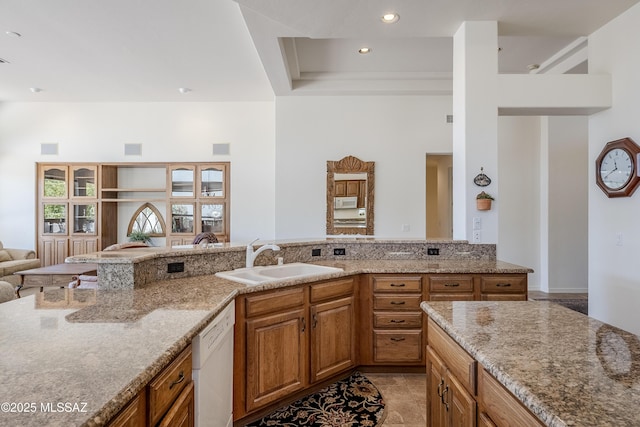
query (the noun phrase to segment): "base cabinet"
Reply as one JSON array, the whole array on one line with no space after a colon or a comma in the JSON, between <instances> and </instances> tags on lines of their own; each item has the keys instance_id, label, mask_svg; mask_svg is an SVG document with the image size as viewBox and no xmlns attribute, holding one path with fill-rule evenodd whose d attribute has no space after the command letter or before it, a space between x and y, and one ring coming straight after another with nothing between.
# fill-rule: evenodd
<instances>
[{"instance_id":1,"label":"base cabinet","mask_svg":"<svg viewBox=\"0 0 640 427\"><path fill-rule=\"evenodd\" d=\"M426 368L427 376L427 425L431 427L449 426L480 427L506 427L515 426L540 427L545 425L527 409L522 403L483 368L478 369L478 363L436 324L429 318L428 323L428 339Z\"/></svg>"},{"instance_id":2,"label":"base cabinet","mask_svg":"<svg viewBox=\"0 0 640 427\"><path fill-rule=\"evenodd\" d=\"M349 278L310 284L298 287L239 296L236 300L236 318L234 364L234 421L241 419L324 380L328 379L357 365L356 336L357 324L355 298L355 278Z\"/></svg>"},{"instance_id":3,"label":"base cabinet","mask_svg":"<svg viewBox=\"0 0 640 427\"><path fill-rule=\"evenodd\" d=\"M195 426L194 397L194 385L192 379L192 357L191 346L189 346L179 355L144 388L113 418L106 425L110 427L141 427L150 425L155 426L170 426L191 427Z\"/></svg>"}]
</instances>

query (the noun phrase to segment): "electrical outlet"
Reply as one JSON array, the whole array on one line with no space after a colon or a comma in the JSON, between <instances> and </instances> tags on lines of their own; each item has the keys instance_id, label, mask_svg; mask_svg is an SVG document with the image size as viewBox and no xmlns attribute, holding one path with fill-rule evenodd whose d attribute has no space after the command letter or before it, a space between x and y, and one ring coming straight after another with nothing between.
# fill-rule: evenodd
<instances>
[{"instance_id":1,"label":"electrical outlet","mask_svg":"<svg viewBox=\"0 0 640 427\"><path fill-rule=\"evenodd\" d=\"M346 251L345 248L334 248L334 252L333 250L334 255L338 256L342 256L346 255Z\"/></svg>"},{"instance_id":2,"label":"electrical outlet","mask_svg":"<svg viewBox=\"0 0 640 427\"><path fill-rule=\"evenodd\" d=\"M439 248L428 248L427 250L427 254L430 255L439 255Z\"/></svg>"},{"instance_id":3,"label":"electrical outlet","mask_svg":"<svg viewBox=\"0 0 640 427\"><path fill-rule=\"evenodd\" d=\"M321 256L321 249L312 249L311 254L311 256L315 257L316 256Z\"/></svg>"},{"instance_id":4,"label":"electrical outlet","mask_svg":"<svg viewBox=\"0 0 640 427\"><path fill-rule=\"evenodd\" d=\"M475 230L473 233L473 243L481 243L481 231L479 230Z\"/></svg>"},{"instance_id":5,"label":"electrical outlet","mask_svg":"<svg viewBox=\"0 0 640 427\"><path fill-rule=\"evenodd\" d=\"M167 266L167 273L175 273L184 272L184 262L175 262L173 263L168 263Z\"/></svg>"}]
</instances>

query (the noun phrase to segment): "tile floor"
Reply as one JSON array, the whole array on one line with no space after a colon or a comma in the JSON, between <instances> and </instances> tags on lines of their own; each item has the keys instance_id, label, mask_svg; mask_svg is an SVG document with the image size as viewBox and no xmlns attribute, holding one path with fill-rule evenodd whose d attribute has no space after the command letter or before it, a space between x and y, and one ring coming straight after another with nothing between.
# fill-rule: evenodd
<instances>
[{"instance_id":1,"label":"tile floor","mask_svg":"<svg viewBox=\"0 0 640 427\"><path fill-rule=\"evenodd\" d=\"M426 374L396 374L374 373L363 372L363 374L375 385L382 394L386 404L386 416L383 427L425 427L426 423Z\"/></svg>"}]
</instances>

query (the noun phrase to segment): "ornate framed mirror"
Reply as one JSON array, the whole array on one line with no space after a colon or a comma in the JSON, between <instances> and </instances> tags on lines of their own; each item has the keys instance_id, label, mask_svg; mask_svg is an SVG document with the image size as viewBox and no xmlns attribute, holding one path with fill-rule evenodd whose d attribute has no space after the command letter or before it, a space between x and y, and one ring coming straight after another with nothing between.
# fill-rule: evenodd
<instances>
[{"instance_id":1,"label":"ornate framed mirror","mask_svg":"<svg viewBox=\"0 0 640 427\"><path fill-rule=\"evenodd\" d=\"M374 162L365 162L353 156L348 156L338 161L327 161L327 200L326 235L353 234L374 235L374 190L375 186L374 173Z\"/></svg>"}]
</instances>

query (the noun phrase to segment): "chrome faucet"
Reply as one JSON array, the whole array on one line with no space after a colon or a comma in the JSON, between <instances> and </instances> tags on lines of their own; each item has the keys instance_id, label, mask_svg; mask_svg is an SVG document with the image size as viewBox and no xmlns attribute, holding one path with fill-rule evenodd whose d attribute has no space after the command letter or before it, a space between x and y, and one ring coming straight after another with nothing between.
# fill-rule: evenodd
<instances>
[{"instance_id":1,"label":"chrome faucet","mask_svg":"<svg viewBox=\"0 0 640 427\"><path fill-rule=\"evenodd\" d=\"M256 257L262 252L266 250L270 249L274 251L279 251L280 247L274 244L267 244L262 246L256 251L253 250L253 244L259 240L259 237L247 245L246 250L246 268L252 268Z\"/></svg>"}]
</instances>

